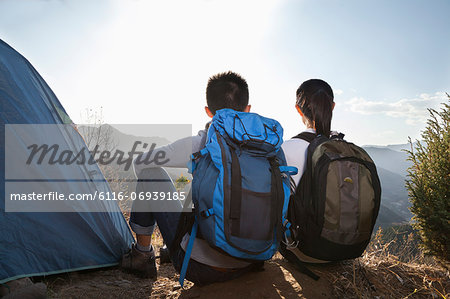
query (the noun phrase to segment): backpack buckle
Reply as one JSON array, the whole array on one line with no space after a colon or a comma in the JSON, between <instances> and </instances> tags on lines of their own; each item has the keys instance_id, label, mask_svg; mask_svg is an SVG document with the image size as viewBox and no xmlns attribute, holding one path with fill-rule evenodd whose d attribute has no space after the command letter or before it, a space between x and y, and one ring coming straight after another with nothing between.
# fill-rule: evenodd
<instances>
[{"instance_id":1,"label":"backpack buckle","mask_svg":"<svg viewBox=\"0 0 450 299\"><path fill-rule=\"evenodd\" d=\"M203 218L207 218L213 215L214 215L214 211L211 207L211 209L201 211L200 214L201 217Z\"/></svg>"},{"instance_id":2,"label":"backpack buckle","mask_svg":"<svg viewBox=\"0 0 450 299\"><path fill-rule=\"evenodd\" d=\"M287 220L289 219L285 219L283 223L283 228L285 229L283 234L284 238L285 239L281 241L286 245L286 248L291 248L289 249L295 248L297 247L299 242L294 240L292 237L292 233L290 229L291 227L291 223Z\"/></svg>"},{"instance_id":3,"label":"backpack buckle","mask_svg":"<svg viewBox=\"0 0 450 299\"><path fill-rule=\"evenodd\" d=\"M286 248L289 249L297 248L299 241L294 241L291 237L291 235L290 230L286 230L284 233L284 240L282 240L282 242L285 246L286 244Z\"/></svg>"},{"instance_id":4,"label":"backpack buckle","mask_svg":"<svg viewBox=\"0 0 450 299\"><path fill-rule=\"evenodd\" d=\"M201 158L201 152L199 151L194 153L193 153L191 157L193 161L194 160L195 160L199 158L200 156Z\"/></svg>"}]
</instances>

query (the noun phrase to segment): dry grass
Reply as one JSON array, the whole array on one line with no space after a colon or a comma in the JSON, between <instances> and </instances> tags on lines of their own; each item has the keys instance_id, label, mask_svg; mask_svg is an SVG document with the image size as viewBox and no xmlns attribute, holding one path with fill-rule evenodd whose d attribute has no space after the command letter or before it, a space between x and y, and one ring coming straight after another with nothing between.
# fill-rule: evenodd
<instances>
[{"instance_id":1,"label":"dry grass","mask_svg":"<svg viewBox=\"0 0 450 299\"><path fill-rule=\"evenodd\" d=\"M409 256L402 256L411 252L408 241L404 245L398 256L390 253L389 247L395 245L392 241L384 244L381 241L381 231L379 231L368 247L364 255L358 259L340 263L341 270L330 272L332 278L331 282L334 289L334 294L336 297L355 298L448 298L450 289L450 275L448 271L441 267L432 258L419 255L415 257ZM408 262L402 262L399 256L411 260Z\"/></svg>"}]
</instances>

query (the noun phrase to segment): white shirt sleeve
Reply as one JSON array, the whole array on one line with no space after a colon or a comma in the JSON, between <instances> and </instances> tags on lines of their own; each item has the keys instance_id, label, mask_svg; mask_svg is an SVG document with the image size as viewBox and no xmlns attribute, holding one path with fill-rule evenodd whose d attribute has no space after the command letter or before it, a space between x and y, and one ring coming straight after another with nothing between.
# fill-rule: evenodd
<instances>
[{"instance_id":1,"label":"white shirt sleeve","mask_svg":"<svg viewBox=\"0 0 450 299\"><path fill-rule=\"evenodd\" d=\"M134 172L136 176L144 169L159 167L163 167L186 168L188 163L190 160L190 155L195 152L199 151L204 147L206 139L206 131L202 130L195 136L186 137L164 146L159 147L139 155L133 161Z\"/></svg>"}]
</instances>

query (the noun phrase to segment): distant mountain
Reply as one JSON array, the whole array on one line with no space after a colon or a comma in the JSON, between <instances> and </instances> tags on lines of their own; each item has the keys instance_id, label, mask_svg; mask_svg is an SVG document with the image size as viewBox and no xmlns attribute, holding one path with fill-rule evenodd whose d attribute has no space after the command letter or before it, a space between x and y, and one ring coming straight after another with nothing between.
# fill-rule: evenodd
<instances>
[{"instance_id":1,"label":"distant mountain","mask_svg":"<svg viewBox=\"0 0 450 299\"><path fill-rule=\"evenodd\" d=\"M412 216L411 212L409 211L410 203L408 199L408 194L407 190L405 186L405 178L397 174L385 169L378 167L377 170L380 178L382 190L381 200L383 205L391 211L402 217L398 219L397 223L407 220L408 221Z\"/></svg>"},{"instance_id":2,"label":"distant mountain","mask_svg":"<svg viewBox=\"0 0 450 299\"><path fill-rule=\"evenodd\" d=\"M411 162L407 160L408 154L401 149L408 148L409 144L398 144L400 145L377 146L365 146L363 147L375 162L382 187L382 203L378 217L377 224L386 227L392 224L402 223L411 219L412 215L409 210L410 204L407 190L405 186L405 181L407 177L407 169L411 166Z\"/></svg>"},{"instance_id":3,"label":"distant mountain","mask_svg":"<svg viewBox=\"0 0 450 299\"><path fill-rule=\"evenodd\" d=\"M374 161L377 167L383 168L397 174L405 178L407 174L407 169L411 166L411 162L407 160L408 156L406 152L398 151L385 147L363 147L371 157Z\"/></svg>"},{"instance_id":4,"label":"distant mountain","mask_svg":"<svg viewBox=\"0 0 450 299\"><path fill-rule=\"evenodd\" d=\"M385 148L400 152L404 151L405 150L409 150L411 149L411 145L408 143L404 144L396 144L384 146L374 145L364 145L363 148L378 148L383 149ZM417 145L417 141L412 143L415 148Z\"/></svg>"},{"instance_id":5,"label":"distant mountain","mask_svg":"<svg viewBox=\"0 0 450 299\"><path fill-rule=\"evenodd\" d=\"M129 152L132 149L135 142L140 142L137 149L142 151L149 150L150 145L154 143L158 147L166 145L171 142L165 138L156 136L150 137L136 136L123 133L114 127L106 124L97 127L83 126L78 127L79 132L83 137L91 151L96 144L99 144L101 148L102 146L108 149L117 149L125 152ZM144 150L143 146L145 143L149 145Z\"/></svg>"},{"instance_id":6,"label":"distant mountain","mask_svg":"<svg viewBox=\"0 0 450 299\"><path fill-rule=\"evenodd\" d=\"M411 150L411 146L408 142L407 144L388 145L386 147L392 150L401 152L405 150ZM413 147L416 147L417 143L418 142L413 142Z\"/></svg>"},{"instance_id":7,"label":"distant mountain","mask_svg":"<svg viewBox=\"0 0 450 299\"><path fill-rule=\"evenodd\" d=\"M380 207L380 208L377 220L375 225L375 229L376 231L378 227L386 228L390 227L395 224L398 224L406 222L406 219L405 219L382 203Z\"/></svg>"}]
</instances>

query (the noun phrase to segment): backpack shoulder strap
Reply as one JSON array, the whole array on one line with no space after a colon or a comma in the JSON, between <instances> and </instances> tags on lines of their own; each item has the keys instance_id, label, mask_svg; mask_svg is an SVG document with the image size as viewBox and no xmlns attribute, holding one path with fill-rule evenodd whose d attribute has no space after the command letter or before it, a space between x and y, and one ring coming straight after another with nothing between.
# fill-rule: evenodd
<instances>
[{"instance_id":1,"label":"backpack shoulder strap","mask_svg":"<svg viewBox=\"0 0 450 299\"><path fill-rule=\"evenodd\" d=\"M286 245L282 242L279 249L280 253L290 262L294 264L300 272L305 274L309 276L311 278L317 281L320 277L305 266L305 264L301 261L298 258L293 252L286 248ZM300 250L297 248L293 249L296 250Z\"/></svg>"},{"instance_id":2,"label":"backpack shoulder strap","mask_svg":"<svg viewBox=\"0 0 450 299\"><path fill-rule=\"evenodd\" d=\"M307 141L309 143L311 143L314 139L316 136L316 134L311 132L303 132L293 137L294 138L301 139Z\"/></svg>"}]
</instances>

